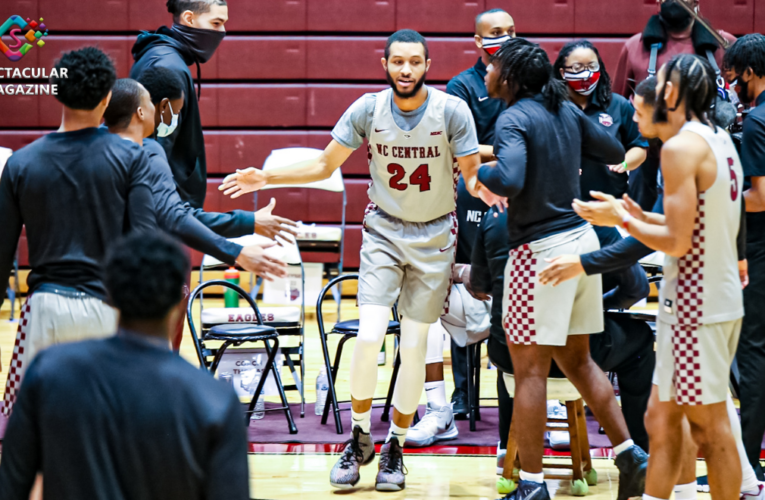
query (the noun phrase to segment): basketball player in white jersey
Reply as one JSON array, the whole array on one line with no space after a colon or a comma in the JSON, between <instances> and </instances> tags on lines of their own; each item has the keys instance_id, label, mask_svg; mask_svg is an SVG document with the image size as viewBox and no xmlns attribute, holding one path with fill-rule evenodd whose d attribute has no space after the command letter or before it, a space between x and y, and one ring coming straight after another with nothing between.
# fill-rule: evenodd
<instances>
[{"instance_id":1,"label":"basketball player in white jersey","mask_svg":"<svg viewBox=\"0 0 765 500\"><path fill-rule=\"evenodd\" d=\"M742 471L726 405L730 365L734 357L744 313L736 241L740 226L743 173L739 158L730 136L722 129L714 127L708 117L716 95L714 71L706 60L693 55L678 55L664 66L659 74L654 119L659 138L664 142L661 159L664 182L664 216L641 211L634 202L617 200L601 193L597 197L611 204L613 216L595 220L587 204L575 203L575 209L586 219L601 225L622 225L633 236L651 248L665 252L664 279L660 297L657 337L657 356L653 390L646 417L651 449L644 499L668 499L686 462L695 459L693 455L683 457L684 418L690 423L691 433L707 461L710 488L713 499L734 499L739 497Z\"/></svg>"},{"instance_id":2,"label":"basketball player in white jersey","mask_svg":"<svg viewBox=\"0 0 765 500\"><path fill-rule=\"evenodd\" d=\"M405 487L402 447L424 386L428 326L441 317L449 288L457 235L455 208L455 188L460 170L470 191L490 205L502 203L502 199L490 193L477 182L476 172L480 164L474 121L465 101L423 84L430 63L426 41L419 33L402 29L389 37L382 62L391 88L378 93L364 95L347 110L332 132L333 139L316 162L309 165L268 171L249 168L226 177L221 188L234 197L259 189L268 184L296 184L327 179L367 138L372 181L368 193L371 200L364 221L358 299L360 310L360 326L351 364L350 382L353 428L345 450L330 474L330 483L336 488L352 488L360 481L359 468L374 459L374 446L370 433L372 400L377 380L377 356L385 336L391 309L396 300L402 317L400 350L401 366L393 397L394 413L390 431L381 451L375 489L383 491L398 491Z\"/></svg>"}]
</instances>

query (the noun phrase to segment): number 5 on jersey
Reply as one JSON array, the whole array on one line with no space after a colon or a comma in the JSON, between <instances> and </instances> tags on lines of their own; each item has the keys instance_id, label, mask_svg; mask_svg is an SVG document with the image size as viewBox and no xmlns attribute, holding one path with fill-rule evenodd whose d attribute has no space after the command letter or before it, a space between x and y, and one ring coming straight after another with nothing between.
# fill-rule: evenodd
<instances>
[{"instance_id":1,"label":"number 5 on jersey","mask_svg":"<svg viewBox=\"0 0 765 500\"><path fill-rule=\"evenodd\" d=\"M431 178L428 171L428 164L422 164L409 176L409 185L414 185L419 186L419 192L430 191L430 186ZM409 186L401 181L405 176L406 172L403 166L395 163L388 164L387 170L392 176L389 182L389 186L393 189L400 191L406 190Z\"/></svg>"}]
</instances>

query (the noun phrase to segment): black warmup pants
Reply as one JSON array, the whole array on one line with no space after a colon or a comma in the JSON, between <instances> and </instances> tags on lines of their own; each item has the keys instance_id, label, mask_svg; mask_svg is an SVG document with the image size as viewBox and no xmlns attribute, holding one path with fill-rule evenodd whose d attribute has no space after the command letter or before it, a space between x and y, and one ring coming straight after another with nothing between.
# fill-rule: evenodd
<instances>
[{"instance_id":1,"label":"black warmup pants","mask_svg":"<svg viewBox=\"0 0 765 500\"><path fill-rule=\"evenodd\" d=\"M461 391L466 395L468 386L467 381L467 347L459 347L452 339L451 344L451 349L452 369L455 387L455 391Z\"/></svg>"},{"instance_id":2,"label":"black warmup pants","mask_svg":"<svg viewBox=\"0 0 765 500\"><path fill-rule=\"evenodd\" d=\"M744 291L744 303L745 313L736 358L739 370L739 392L741 412L742 438L747 455L760 481L764 481L763 470L759 461L763 436L765 432L765 213L747 214L747 255L750 283Z\"/></svg>"}]
</instances>

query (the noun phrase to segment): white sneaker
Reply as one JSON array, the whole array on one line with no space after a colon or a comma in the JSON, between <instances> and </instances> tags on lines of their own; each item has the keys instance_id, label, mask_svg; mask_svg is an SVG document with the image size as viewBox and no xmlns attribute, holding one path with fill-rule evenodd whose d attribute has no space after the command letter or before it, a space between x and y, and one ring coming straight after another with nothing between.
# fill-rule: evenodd
<instances>
[{"instance_id":1,"label":"white sneaker","mask_svg":"<svg viewBox=\"0 0 765 500\"><path fill-rule=\"evenodd\" d=\"M548 438L551 448L555 450L566 450L570 449L570 436L568 432L564 431L552 431L548 433ZM549 400L547 403L547 412L548 418L567 419L567 411L565 406L561 405L559 401L555 400ZM561 423L552 423L551 426L556 427L566 427L566 425Z\"/></svg>"},{"instance_id":2,"label":"white sneaker","mask_svg":"<svg viewBox=\"0 0 765 500\"><path fill-rule=\"evenodd\" d=\"M449 405L439 407L430 403L428 403L426 412L422 419L414 426L408 430L405 445L409 447L426 447L439 440L450 440L458 438L458 430L455 423L453 411Z\"/></svg>"},{"instance_id":3,"label":"white sneaker","mask_svg":"<svg viewBox=\"0 0 765 500\"><path fill-rule=\"evenodd\" d=\"M500 448L500 443L498 440L497 453L497 464L496 475L502 475L504 470L504 464L506 456L507 450ZM756 499L759 500L761 499Z\"/></svg>"},{"instance_id":4,"label":"white sneaker","mask_svg":"<svg viewBox=\"0 0 765 500\"><path fill-rule=\"evenodd\" d=\"M741 493L740 500L765 500L765 486L763 483L759 483L758 487L758 491L756 494L752 493Z\"/></svg>"}]
</instances>

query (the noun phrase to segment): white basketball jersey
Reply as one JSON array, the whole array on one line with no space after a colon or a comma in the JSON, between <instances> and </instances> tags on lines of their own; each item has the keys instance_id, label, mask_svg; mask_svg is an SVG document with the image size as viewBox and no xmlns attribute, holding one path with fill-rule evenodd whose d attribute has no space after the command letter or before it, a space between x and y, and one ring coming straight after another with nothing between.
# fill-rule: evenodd
<instances>
[{"instance_id":1,"label":"white basketball jersey","mask_svg":"<svg viewBox=\"0 0 765 500\"><path fill-rule=\"evenodd\" d=\"M685 256L677 258L666 255L664 266L664 279L660 297L660 319L667 323L689 328L734 320L743 317L743 300L738 268L737 238L741 214L741 198L743 194L743 171L739 157L729 134L720 128L715 132L708 126L698 122L687 122L681 130L696 133L706 140L717 161L717 177L712 186L698 196L696 217L691 248Z\"/></svg>"},{"instance_id":2,"label":"white basketball jersey","mask_svg":"<svg viewBox=\"0 0 765 500\"><path fill-rule=\"evenodd\" d=\"M448 95L442 91L429 87L429 101L420 122L412 131L405 131L399 128L393 117L391 109L393 91L389 89L377 93L373 120L368 139L370 172L372 179L368 193L370 200L386 213L402 220L412 222L428 222L456 210L455 197L458 171L447 135L444 113Z\"/></svg>"}]
</instances>

